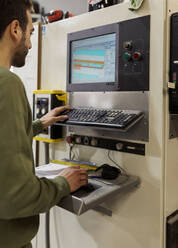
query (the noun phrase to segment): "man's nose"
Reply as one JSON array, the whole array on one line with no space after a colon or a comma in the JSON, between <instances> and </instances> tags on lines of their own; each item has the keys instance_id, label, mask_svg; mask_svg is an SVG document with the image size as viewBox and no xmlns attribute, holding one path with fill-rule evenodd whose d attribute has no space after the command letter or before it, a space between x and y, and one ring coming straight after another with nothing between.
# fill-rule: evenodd
<instances>
[{"instance_id":1,"label":"man's nose","mask_svg":"<svg viewBox=\"0 0 178 248\"><path fill-rule=\"evenodd\" d=\"M30 40L29 47L29 51L32 47L32 42Z\"/></svg>"}]
</instances>

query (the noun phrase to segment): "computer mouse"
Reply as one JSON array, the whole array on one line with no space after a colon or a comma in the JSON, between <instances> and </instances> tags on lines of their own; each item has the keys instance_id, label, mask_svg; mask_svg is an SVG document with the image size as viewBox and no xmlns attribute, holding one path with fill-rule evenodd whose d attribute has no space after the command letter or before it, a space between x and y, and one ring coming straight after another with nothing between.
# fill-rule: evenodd
<instances>
[{"instance_id":1,"label":"computer mouse","mask_svg":"<svg viewBox=\"0 0 178 248\"><path fill-rule=\"evenodd\" d=\"M112 180L116 179L119 175L120 173L121 175L121 170L118 168L111 166L107 164L103 164L102 166L98 167L99 168L95 171L99 171L100 169L101 173L101 176L103 179Z\"/></svg>"},{"instance_id":2,"label":"computer mouse","mask_svg":"<svg viewBox=\"0 0 178 248\"><path fill-rule=\"evenodd\" d=\"M87 193L89 193L95 190L94 186L90 183L88 183L88 184L81 187L79 188L82 190L86 192Z\"/></svg>"}]
</instances>

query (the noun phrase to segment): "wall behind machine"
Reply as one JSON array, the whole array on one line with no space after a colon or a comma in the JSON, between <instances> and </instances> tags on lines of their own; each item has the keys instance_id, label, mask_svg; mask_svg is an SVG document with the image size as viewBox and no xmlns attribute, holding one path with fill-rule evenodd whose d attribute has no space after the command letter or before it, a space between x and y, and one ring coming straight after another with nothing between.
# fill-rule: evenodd
<instances>
[{"instance_id":1,"label":"wall behind machine","mask_svg":"<svg viewBox=\"0 0 178 248\"><path fill-rule=\"evenodd\" d=\"M68 11L72 13L74 14L72 15L78 15L84 13L88 11L88 0L77 0L73 1L69 0L51 0L53 1L45 0L38 0L37 2L42 6L40 7L44 7L46 13L52 10L56 9L60 9L64 11L64 12Z\"/></svg>"}]
</instances>

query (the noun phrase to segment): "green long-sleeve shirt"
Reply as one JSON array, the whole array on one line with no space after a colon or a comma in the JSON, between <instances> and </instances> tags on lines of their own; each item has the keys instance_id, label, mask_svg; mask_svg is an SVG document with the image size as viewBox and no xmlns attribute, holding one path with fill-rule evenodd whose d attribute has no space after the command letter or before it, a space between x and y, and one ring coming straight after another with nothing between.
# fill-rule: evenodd
<instances>
[{"instance_id":1,"label":"green long-sleeve shirt","mask_svg":"<svg viewBox=\"0 0 178 248\"><path fill-rule=\"evenodd\" d=\"M32 145L32 138L43 129L40 121L35 122L32 126L32 121L31 112L23 84L19 78L8 70L4 68L0 67L0 143L0 248L20 248L31 241L31 240L37 233L39 222L38 214L48 211L53 206L59 202L61 198L69 194L70 188L68 183L65 178L59 176L53 180L49 180L44 178L40 179L34 175Z\"/></svg>"}]
</instances>

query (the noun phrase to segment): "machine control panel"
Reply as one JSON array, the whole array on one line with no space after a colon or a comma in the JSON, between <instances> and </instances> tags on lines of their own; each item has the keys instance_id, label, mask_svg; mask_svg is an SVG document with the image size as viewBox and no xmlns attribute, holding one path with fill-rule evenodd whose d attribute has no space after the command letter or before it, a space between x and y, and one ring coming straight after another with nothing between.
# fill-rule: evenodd
<instances>
[{"instance_id":1,"label":"machine control panel","mask_svg":"<svg viewBox=\"0 0 178 248\"><path fill-rule=\"evenodd\" d=\"M138 18L126 21L120 23L119 28L120 37L119 54L122 59L119 59L119 74L118 74L120 85L120 90L130 91L149 90L149 64L150 42L150 16L144 16L146 17Z\"/></svg>"},{"instance_id":2,"label":"machine control panel","mask_svg":"<svg viewBox=\"0 0 178 248\"><path fill-rule=\"evenodd\" d=\"M34 91L33 100L33 119L39 119L49 112L51 110L57 107L64 105L65 102L66 104L66 93L61 91L52 91L36 90L38 91ZM43 141L50 143L52 143L60 141L62 137L62 127L53 125L49 127L44 129L43 133L35 137L36 140Z\"/></svg>"},{"instance_id":3,"label":"machine control panel","mask_svg":"<svg viewBox=\"0 0 178 248\"><path fill-rule=\"evenodd\" d=\"M141 17L107 25L97 27L68 34L67 67L67 92L99 92L108 91L106 92L115 91L149 91L149 74L150 40L150 15Z\"/></svg>"},{"instance_id":4,"label":"machine control panel","mask_svg":"<svg viewBox=\"0 0 178 248\"><path fill-rule=\"evenodd\" d=\"M70 142L77 145L81 145L95 147L102 148L110 150L113 150L121 152L130 153L145 156L145 144L143 144L131 142L121 141L123 140L108 139L97 137L86 136L80 135L73 135L69 136L71 141Z\"/></svg>"}]
</instances>

